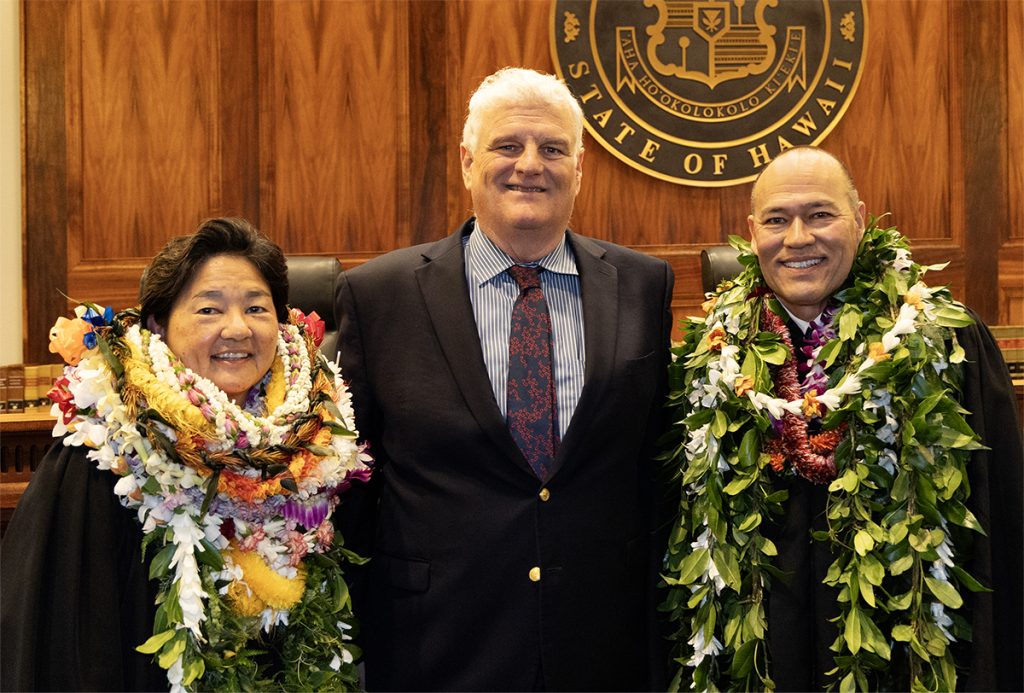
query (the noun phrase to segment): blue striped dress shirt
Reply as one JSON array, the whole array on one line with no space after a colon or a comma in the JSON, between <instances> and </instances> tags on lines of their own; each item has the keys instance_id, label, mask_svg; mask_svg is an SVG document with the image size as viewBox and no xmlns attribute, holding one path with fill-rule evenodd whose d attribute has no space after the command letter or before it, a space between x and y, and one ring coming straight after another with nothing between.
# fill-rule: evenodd
<instances>
[{"instance_id":1,"label":"blue striped dress shirt","mask_svg":"<svg viewBox=\"0 0 1024 693\"><path fill-rule=\"evenodd\" d=\"M496 400L503 416L507 416L506 393L509 357L509 336L512 308L520 292L516 282L505 270L517 263L493 243L476 225L472 233L463 238L466 278L484 358ZM562 240L552 252L531 266L539 265L544 269L539 276L551 319L554 369L559 437L564 438L583 387L585 360L583 314L579 276L575 260L564 235Z\"/></svg>"}]
</instances>

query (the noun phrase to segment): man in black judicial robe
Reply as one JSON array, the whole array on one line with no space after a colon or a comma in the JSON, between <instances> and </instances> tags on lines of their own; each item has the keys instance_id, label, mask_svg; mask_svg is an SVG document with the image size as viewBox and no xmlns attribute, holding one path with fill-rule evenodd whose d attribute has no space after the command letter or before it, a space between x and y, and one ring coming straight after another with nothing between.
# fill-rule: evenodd
<instances>
[{"instance_id":1,"label":"man in black judicial robe","mask_svg":"<svg viewBox=\"0 0 1024 693\"><path fill-rule=\"evenodd\" d=\"M957 681L963 690L1024 691L1024 579L1022 531L1024 484L1024 455L1012 383L997 344L976 314L976 325L955 331L966 353L962 404L971 414L966 419L988 449L974 452L967 466L971 492L968 505L988 534L965 533L954 540L960 555L968 556L967 571L994 592L965 594L962 612L973 625L973 643L954 643L955 661L965 669ZM789 313L794 348L801 346L805 325L819 316L833 294L846 282L864 229L865 208L843 163L818 148L800 147L781 154L761 173L752 190L752 213L748 220L754 250L765 280ZM774 579L767 602L768 638L772 678L780 691L823 690L835 661L829 647L835 639L836 590L821 584L834 557L825 544L812 540L811 531L824 530L828 488L795 476L786 480L789 496L783 517L764 528L779 550L776 565L786 576Z\"/></svg>"},{"instance_id":2,"label":"man in black judicial robe","mask_svg":"<svg viewBox=\"0 0 1024 693\"><path fill-rule=\"evenodd\" d=\"M978 324L955 331L965 351L963 405L971 413L967 421L989 449L974 452L967 467L972 492L967 504L989 535L963 534L963 540L974 542L966 570L984 585L1005 586L992 593L964 593L964 614L970 614L975 642L954 645L955 660L968 668L959 681L962 690L985 691L1023 691L1021 657L1011 654L1022 652L1022 572L1021 516L1022 482L1022 445L1013 389L1005 362L990 332L974 314ZM834 667L833 654L828 648L836 637L835 625L827 620L837 615L836 591L821 584L834 557L824 543L811 540L810 531L826 530L824 511L828 497L827 486L813 484L799 477L786 477L789 497L784 518L766 531L780 549L776 565L790 577L774 580L768 602L768 631L773 678L780 691L822 690L828 682L827 672ZM794 335L795 346L800 335Z\"/></svg>"}]
</instances>

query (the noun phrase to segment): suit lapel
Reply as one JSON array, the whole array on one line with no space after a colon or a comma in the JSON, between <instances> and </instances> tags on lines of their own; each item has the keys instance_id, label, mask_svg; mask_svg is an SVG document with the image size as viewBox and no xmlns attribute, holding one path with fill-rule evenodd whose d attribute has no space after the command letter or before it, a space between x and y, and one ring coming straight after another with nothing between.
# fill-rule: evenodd
<instances>
[{"instance_id":1,"label":"suit lapel","mask_svg":"<svg viewBox=\"0 0 1024 693\"><path fill-rule=\"evenodd\" d=\"M580 277L583 308L586 363L583 388L570 425L559 449L559 457L565 459L565 455L583 443L587 426L593 423L592 416L598 409L611 375L617 343L618 325L618 285L617 268L602 259L605 253L604 249L587 239L569 231L569 240L574 252Z\"/></svg>"},{"instance_id":2,"label":"suit lapel","mask_svg":"<svg viewBox=\"0 0 1024 693\"><path fill-rule=\"evenodd\" d=\"M532 474L528 464L510 435L496 403L484 360L466 282L462 236L470 231L470 221L458 231L434 245L424 255L425 263L416 270L416 277L440 346L454 379L479 426L508 457Z\"/></svg>"}]
</instances>

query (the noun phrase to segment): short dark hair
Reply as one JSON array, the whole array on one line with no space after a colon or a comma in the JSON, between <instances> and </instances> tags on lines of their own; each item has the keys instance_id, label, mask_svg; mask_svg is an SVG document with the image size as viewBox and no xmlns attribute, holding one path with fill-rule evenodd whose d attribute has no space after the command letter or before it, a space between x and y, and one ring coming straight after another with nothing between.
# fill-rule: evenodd
<instances>
[{"instance_id":1,"label":"short dark hair","mask_svg":"<svg viewBox=\"0 0 1024 693\"><path fill-rule=\"evenodd\" d=\"M286 260L280 247L263 235L243 218L213 218L201 222L193 235L173 237L153 259L144 272L140 285L139 296L141 324L145 325L151 316L157 324L165 327L172 308L179 295L202 265L216 255L234 255L250 261L268 284L278 321L284 323L288 318L287 302L289 289Z\"/></svg>"}]
</instances>

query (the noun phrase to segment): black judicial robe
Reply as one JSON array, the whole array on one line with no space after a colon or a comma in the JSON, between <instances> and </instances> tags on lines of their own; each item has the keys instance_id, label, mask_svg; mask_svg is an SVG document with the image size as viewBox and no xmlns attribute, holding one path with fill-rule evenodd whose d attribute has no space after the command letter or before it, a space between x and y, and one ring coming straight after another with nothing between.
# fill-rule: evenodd
<instances>
[{"instance_id":1,"label":"black judicial robe","mask_svg":"<svg viewBox=\"0 0 1024 693\"><path fill-rule=\"evenodd\" d=\"M58 440L40 463L13 516L0 545L0 688L5 691L55 690L104 691L139 691L168 690L166 675L148 656L133 650L152 635L157 582L148 580L149 560L143 560L141 549L142 532L134 511L122 506L112 490L118 478L110 471L98 471L83 447L64 447Z\"/></svg>"},{"instance_id":2,"label":"black judicial robe","mask_svg":"<svg viewBox=\"0 0 1024 693\"><path fill-rule=\"evenodd\" d=\"M958 667L958 689L976 691L1024 691L1024 581L1022 532L1024 485L1024 454L1011 379L997 344L978 316L972 313L977 325L956 330L958 338L966 353L962 405L972 413L966 419L989 450L975 451L967 465L972 494L967 503L989 535L971 534L972 548L956 543L957 550L969 556L968 572L995 592L975 594L963 589L965 605L960 611L973 625L973 643L954 643L954 654ZM815 485L798 477L786 480L790 496L784 516L765 531L776 542L779 552L776 565L788 575L787 579L774 579L767 607L771 675L780 691L822 691L829 679L825 674L834 667L833 653L828 649L837 636L836 626L827 620L838 614L835 590L821 584L834 558L826 545L809 537L812 530L825 529L826 485Z\"/></svg>"}]
</instances>

